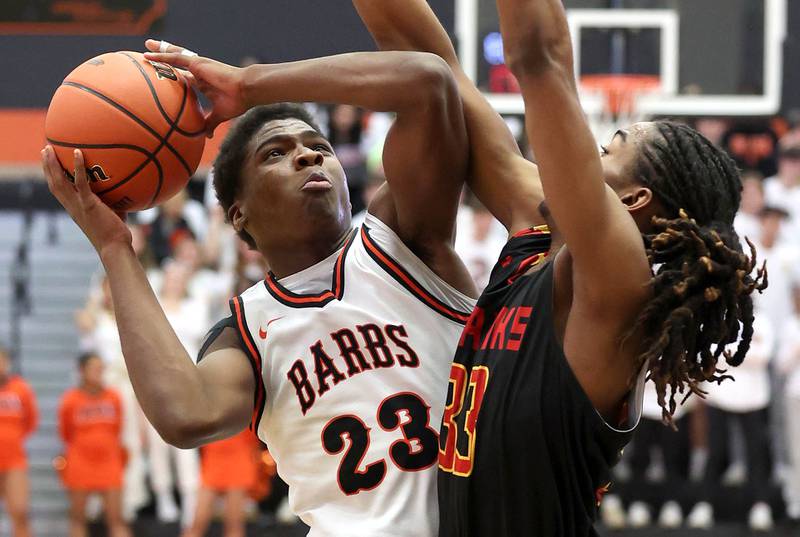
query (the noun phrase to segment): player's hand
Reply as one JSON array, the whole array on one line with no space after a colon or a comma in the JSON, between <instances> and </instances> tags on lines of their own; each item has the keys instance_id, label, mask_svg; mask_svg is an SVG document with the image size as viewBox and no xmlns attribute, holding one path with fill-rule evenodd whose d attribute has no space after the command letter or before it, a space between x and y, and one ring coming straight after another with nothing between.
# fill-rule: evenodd
<instances>
[{"instance_id":1,"label":"player's hand","mask_svg":"<svg viewBox=\"0 0 800 537\"><path fill-rule=\"evenodd\" d=\"M49 189L84 233L99 253L107 247L116 244L132 245L132 236L124 220L124 213L116 213L101 201L99 197L91 190L87 175L82 152L76 149L74 153L74 182L70 181L61 166L52 147L48 145L41 152L43 169Z\"/></svg>"},{"instance_id":2,"label":"player's hand","mask_svg":"<svg viewBox=\"0 0 800 537\"><path fill-rule=\"evenodd\" d=\"M191 74L190 79L196 89L204 94L212 104L211 110L205 116L206 135L210 137L217 126L224 121L234 118L244 113L247 109L243 96L242 89L243 69L229 65L207 58L199 56L180 46L169 44L163 48L162 42L150 39L146 41L146 47L150 52L145 53L145 58L149 60L168 64L187 71Z\"/></svg>"}]
</instances>

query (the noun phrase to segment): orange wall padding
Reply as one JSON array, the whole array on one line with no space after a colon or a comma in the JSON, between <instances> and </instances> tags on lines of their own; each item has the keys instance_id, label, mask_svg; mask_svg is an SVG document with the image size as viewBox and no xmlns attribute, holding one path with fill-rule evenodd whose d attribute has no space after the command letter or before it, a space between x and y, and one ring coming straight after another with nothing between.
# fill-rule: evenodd
<instances>
[{"instance_id":1,"label":"orange wall padding","mask_svg":"<svg viewBox=\"0 0 800 537\"><path fill-rule=\"evenodd\" d=\"M0 166L23 166L38 165L40 161L40 150L45 146L44 123L47 109L0 109ZM216 129L214 138L207 140L203 156L201 162L201 166L209 166L214 159L228 129L228 124L224 124Z\"/></svg>"}]
</instances>

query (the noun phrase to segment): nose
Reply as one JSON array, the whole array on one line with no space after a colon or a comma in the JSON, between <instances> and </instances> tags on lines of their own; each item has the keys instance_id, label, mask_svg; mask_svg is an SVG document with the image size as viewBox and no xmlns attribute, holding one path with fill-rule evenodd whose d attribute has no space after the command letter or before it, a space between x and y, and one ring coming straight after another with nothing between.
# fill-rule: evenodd
<instances>
[{"instance_id":1,"label":"nose","mask_svg":"<svg viewBox=\"0 0 800 537\"><path fill-rule=\"evenodd\" d=\"M294 160L296 169L300 170L306 167L317 166L322 165L324 158L322 153L314 150L307 147L303 146L298 152Z\"/></svg>"}]
</instances>

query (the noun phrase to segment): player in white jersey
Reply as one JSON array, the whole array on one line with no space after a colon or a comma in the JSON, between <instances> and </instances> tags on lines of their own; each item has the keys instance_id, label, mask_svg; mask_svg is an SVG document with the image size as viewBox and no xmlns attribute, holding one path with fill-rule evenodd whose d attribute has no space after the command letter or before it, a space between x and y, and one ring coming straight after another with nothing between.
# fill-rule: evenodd
<instances>
[{"instance_id":1,"label":"player in white jersey","mask_svg":"<svg viewBox=\"0 0 800 537\"><path fill-rule=\"evenodd\" d=\"M342 249L320 263L280 280L271 275L232 301L235 319L263 379L255 420L258 435L268 446L289 489L290 506L318 535L433 535L436 530L435 470L438 454L438 425L441 421L453 343L457 340L473 301L444 282L412 253L389 226L369 213L362 228L350 236Z\"/></svg>"},{"instance_id":2,"label":"player in white jersey","mask_svg":"<svg viewBox=\"0 0 800 537\"><path fill-rule=\"evenodd\" d=\"M133 386L149 420L167 441L187 448L235 434L251 422L276 456L281 474L291 485L291 504L312 527L312 535L426 536L436 534L436 478L437 438L452 353L471 305L472 281L451 247L458 199L466 168L466 136L460 100L449 67L435 56L412 53L365 53L239 69L201 57L179 54L183 49L171 45L166 53L148 57L189 69L214 106L207 120L209 129L259 103L278 103L286 100L340 102L398 114L383 151L388 184L371 204L368 224L356 233L351 227L345 176L328 142L301 108L289 105L254 108L233 127L215 164L215 186L222 205L237 232L264 255L273 273L232 302L233 315L214 329L196 366L172 332L132 251L128 229L90 190L79 151L76 155L75 188L64 179L51 147L42 153L49 186L97 249L110 280L122 345Z\"/></svg>"}]
</instances>

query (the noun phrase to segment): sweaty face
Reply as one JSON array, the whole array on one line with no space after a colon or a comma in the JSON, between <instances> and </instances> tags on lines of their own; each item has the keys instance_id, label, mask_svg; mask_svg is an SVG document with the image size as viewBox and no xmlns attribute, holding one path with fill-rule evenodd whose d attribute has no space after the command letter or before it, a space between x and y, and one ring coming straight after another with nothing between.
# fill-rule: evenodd
<instances>
[{"instance_id":1,"label":"sweaty face","mask_svg":"<svg viewBox=\"0 0 800 537\"><path fill-rule=\"evenodd\" d=\"M245 219L244 228L260 245L296 243L311 239L322 232L343 231L350 227L350 201L344 172L328 141L305 122L298 119L284 119L267 122L250 140L246 159L242 171L242 193L238 202Z\"/></svg>"}]
</instances>

